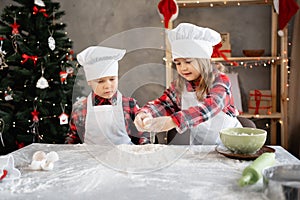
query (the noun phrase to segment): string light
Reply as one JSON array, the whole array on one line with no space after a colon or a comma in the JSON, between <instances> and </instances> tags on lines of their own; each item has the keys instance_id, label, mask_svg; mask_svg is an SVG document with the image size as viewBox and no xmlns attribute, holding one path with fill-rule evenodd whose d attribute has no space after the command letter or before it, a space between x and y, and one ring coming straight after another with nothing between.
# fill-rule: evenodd
<instances>
[{"instance_id":1,"label":"string light","mask_svg":"<svg viewBox=\"0 0 300 200\"><path fill-rule=\"evenodd\" d=\"M268 128L269 126L269 124L267 122L265 126Z\"/></svg>"},{"instance_id":2,"label":"string light","mask_svg":"<svg viewBox=\"0 0 300 200\"><path fill-rule=\"evenodd\" d=\"M256 67L264 66L265 67L270 66L271 62L274 62L270 60L248 61L244 61L238 62L237 61L238 65L239 66L235 66L232 62L228 62L223 60L221 61L214 61L217 62L223 62L221 63L225 66L234 67L241 67L253 69L254 65Z\"/></svg>"}]
</instances>

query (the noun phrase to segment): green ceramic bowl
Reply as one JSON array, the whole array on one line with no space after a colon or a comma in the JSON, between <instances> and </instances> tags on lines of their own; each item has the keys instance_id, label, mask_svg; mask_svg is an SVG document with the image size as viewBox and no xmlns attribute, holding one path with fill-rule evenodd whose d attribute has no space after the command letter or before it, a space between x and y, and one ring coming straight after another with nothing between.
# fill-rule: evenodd
<instances>
[{"instance_id":1,"label":"green ceramic bowl","mask_svg":"<svg viewBox=\"0 0 300 200\"><path fill-rule=\"evenodd\" d=\"M234 128L230 128L222 129L220 132L220 138L224 146L230 150L235 153L248 154L252 154L259 150L265 143L267 137L267 133L265 130L261 129L253 128L241 127L238 127Z\"/></svg>"}]
</instances>

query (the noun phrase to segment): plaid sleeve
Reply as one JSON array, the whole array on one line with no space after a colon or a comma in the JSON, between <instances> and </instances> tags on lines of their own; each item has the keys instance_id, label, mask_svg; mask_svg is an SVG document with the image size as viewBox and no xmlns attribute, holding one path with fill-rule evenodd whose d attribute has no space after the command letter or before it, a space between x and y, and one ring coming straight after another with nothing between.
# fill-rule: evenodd
<instances>
[{"instance_id":1,"label":"plaid sleeve","mask_svg":"<svg viewBox=\"0 0 300 200\"><path fill-rule=\"evenodd\" d=\"M125 123L127 132L131 138L133 143L136 144L145 144L149 143L149 133L145 132L139 132L136 128L133 122L134 122L135 116L139 109L139 106L137 102L134 98L123 97L123 108L125 119Z\"/></svg>"},{"instance_id":2,"label":"plaid sleeve","mask_svg":"<svg viewBox=\"0 0 300 200\"><path fill-rule=\"evenodd\" d=\"M174 121L178 126L177 131L182 132L186 131L190 127L194 127L216 115L221 111L226 109L226 108L231 106L231 97L232 99L231 90L231 84L228 77L224 73L220 73L215 79L211 89L206 97L203 102L199 102L199 105L188 108L190 109L180 111L173 114L172 117Z\"/></svg>"},{"instance_id":3,"label":"plaid sleeve","mask_svg":"<svg viewBox=\"0 0 300 200\"><path fill-rule=\"evenodd\" d=\"M83 135L84 135L85 131L85 121L87 109L87 99L85 98L83 98L74 103L72 110L71 117L69 124L69 131L65 140L65 143L68 144L73 144L82 143L82 142L78 134L79 133Z\"/></svg>"}]
</instances>

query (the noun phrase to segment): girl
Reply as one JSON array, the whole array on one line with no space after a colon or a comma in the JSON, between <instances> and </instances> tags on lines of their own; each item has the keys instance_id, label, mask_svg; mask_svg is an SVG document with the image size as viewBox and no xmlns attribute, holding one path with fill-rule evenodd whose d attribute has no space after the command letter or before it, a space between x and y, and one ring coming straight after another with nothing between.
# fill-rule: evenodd
<instances>
[{"instance_id":1,"label":"girl","mask_svg":"<svg viewBox=\"0 0 300 200\"><path fill-rule=\"evenodd\" d=\"M211 61L211 57L214 45L218 44L221 40L220 34L211 29L199 27L188 23L181 23L174 29L167 32L170 43L172 54L172 58L175 64L179 76L177 80L173 81L170 86L161 97L153 101L149 102L139 110L134 123L139 131L159 132L166 131L175 128L180 133L190 130L190 144L214 144L219 143L219 131L224 128L241 126L236 117L237 111L234 105L233 97L231 91L231 84L229 78L223 73L217 70L216 66Z\"/></svg>"}]
</instances>

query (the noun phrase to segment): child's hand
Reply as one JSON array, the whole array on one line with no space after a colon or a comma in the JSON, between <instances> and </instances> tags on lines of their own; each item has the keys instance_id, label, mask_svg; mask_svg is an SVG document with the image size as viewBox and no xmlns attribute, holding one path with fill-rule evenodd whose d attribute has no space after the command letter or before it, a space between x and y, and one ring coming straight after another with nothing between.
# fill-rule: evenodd
<instances>
[{"instance_id":1,"label":"child's hand","mask_svg":"<svg viewBox=\"0 0 300 200\"><path fill-rule=\"evenodd\" d=\"M145 129L150 132L160 132L167 131L176 127L176 125L173 120L170 116L165 116L161 117L153 118L148 120L147 124L149 124Z\"/></svg>"},{"instance_id":2,"label":"child's hand","mask_svg":"<svg viewBox=\"0 0 300 200\"><path fill-rule=\"evenodd\" d=\"M147 131L147 130L151 124L149 123L153 117L152 116L150 113L146 113L143 112L139 113L138 113L135 118L134 123L138 131L142 132Z\"/></svg>"}]
</instances>

